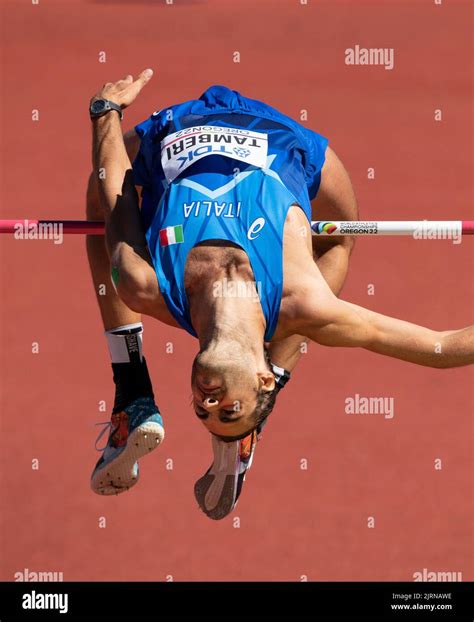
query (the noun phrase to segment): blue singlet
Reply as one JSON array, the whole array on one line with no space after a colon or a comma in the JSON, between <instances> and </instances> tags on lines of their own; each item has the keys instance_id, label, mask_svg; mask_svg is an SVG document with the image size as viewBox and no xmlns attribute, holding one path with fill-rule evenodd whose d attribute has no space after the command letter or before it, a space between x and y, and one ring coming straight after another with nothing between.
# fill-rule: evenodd
<instances>
[{"instance_id":1,"label":"blue singlet","mask_svg":"<svg viewBox=\"0 0 474 622\"><path fill-rule=\"evenodd\" d=\"M206 240L224 240L233 242L243 249L249 258L266 323L265 341L270 341L276 328L282 295L283 273L283 231L286 215L291 205L299 204L311 222L311 201L317 194L328 140L261 102L249 99L223 86L211 86L200 98L160 110L135 128L141 139L140 149L133 163L135 183L142 186L142 218L160 289L170 312L180 325L195 337L184 285L184 271L188 254L193 247Z\"/></svg>"}]
</instances>

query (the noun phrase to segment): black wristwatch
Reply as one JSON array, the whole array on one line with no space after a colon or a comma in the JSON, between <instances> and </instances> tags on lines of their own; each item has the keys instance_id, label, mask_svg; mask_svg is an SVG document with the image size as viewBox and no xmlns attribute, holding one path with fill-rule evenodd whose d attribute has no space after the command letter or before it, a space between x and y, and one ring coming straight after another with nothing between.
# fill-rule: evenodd
<instances>
[{"instance_id":1,"label":"black wristwatch","mask_svg":"<svg viewBox=\"0 0 474 622\"><path fill-rule=\"evenodd\" d=\"M89 110L91 119L97 118L102 116L113 110L119 112L121 121L123 118L123 113L121 107L117 104L109 100L103 99L98 99L91 102Z\"/></svg>"}]
</instances>

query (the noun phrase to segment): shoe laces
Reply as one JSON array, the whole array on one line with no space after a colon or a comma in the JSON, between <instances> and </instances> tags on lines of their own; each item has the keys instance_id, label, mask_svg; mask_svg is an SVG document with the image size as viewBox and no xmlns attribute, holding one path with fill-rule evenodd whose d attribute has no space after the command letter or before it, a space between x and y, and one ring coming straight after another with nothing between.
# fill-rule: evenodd
<instances>
[{"instance_id":1,"label":"shoe laces","mask_svg":"<svg viewBox=\"0 0 474 622\"><path fill-rule=\"evenodd\" d=\"M251 431L253 432L240 441L239 453L241 460L245 461L249 460L251 456L257 441L257 435L255 431Z\"/></svg>"},{"instance_id":2,"label":"shoe laces","mask_svg":"<svg viewBox=\"0 0 474 622\"><path fill-rule=\"evenodd\" d=\"M103 452L106 448L108 444L108 438L106 444L102 447L99 448L98 445L99 442L106 432L109 431L109 438L118 430L118 426L114 428L111 421L107 421L105 422L100 422L95 424L95 426L104 426L102 430L99 433L96 439L95 443L95 447L96 451Z\"/></svg>"}]
</instances>

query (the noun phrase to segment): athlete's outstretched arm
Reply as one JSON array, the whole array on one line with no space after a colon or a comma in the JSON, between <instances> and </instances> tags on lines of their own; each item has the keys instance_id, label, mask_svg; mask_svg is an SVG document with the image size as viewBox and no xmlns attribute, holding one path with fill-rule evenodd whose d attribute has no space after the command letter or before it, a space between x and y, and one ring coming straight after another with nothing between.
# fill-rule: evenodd
<instances>
[{"instance_id":1,"label":"athlete's outstretched arm","mask_svg":"<svg viewBox=\"0 0 474 622\"><path fill-rule=\"evenodd\" d=\"M131 164L123 138L119 114L113 111L93 120L93 173L96 177L98 192L105 220L105 236L115 284L120 297L131 310L142 313L148 313L149 302L157 299L159 292L140 217L138 196L134 183ZM151 76L146 72L142 72L135 82L131 75L113 84L108 82L93 99L101 98L110 100L125 108L131 104Z\"/></svg>"},{"instance_id":2,"label":"athlete's outstretched arm","mask_svg":"<svg viewBox=\"0 0 474 622\"><path fill-rule=\"evenodd\" d=\"M138 199L133 179L132 168L123 138L120 118L117 112L113 111L92 120L93 136L92 152L93 172L96 177L100 200L106 223L106 241L110 252L121 242L126 242L132 247L147 247L140 217ZM135 82L130 75L115 84L108 83L93 99L109 99L124 108L131 104L148 79L143 72Z\"/></svg>"},{"instance_id":3,"label":"athlete's outstretched arm","mask_svg":"<svg viewBox=\"0 0 474 622\"><path fill-rule=\"evenodd\" d=\"M450 368L474 363L474 325L459 330L437 331L405 321L383 315L341 300L330 295L320 299L309 300L304 304L301 323L297 331L322 345L345 347L361 347L370 351L417 364L437 368Z\"/></svg>"}]
</instances>

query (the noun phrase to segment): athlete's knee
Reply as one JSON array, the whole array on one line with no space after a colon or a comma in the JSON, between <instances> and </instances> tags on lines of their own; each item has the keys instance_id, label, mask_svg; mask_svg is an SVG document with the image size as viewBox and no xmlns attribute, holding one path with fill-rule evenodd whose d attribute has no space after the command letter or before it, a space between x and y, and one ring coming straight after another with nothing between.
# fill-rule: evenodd
<instances>
[{"instance_id":1,"label":"athlete's knee","mask_svg":"<svg viewBox=\"0 0 474 622\"><path fill-rule=\"evenodd\" d=\"M141 258L137 258L131 248L125 245L120 245L112 255L111 260L111 277L117 293L124 303L131 309L137 312L144 312L144 310L151 302L153 295L153 284L150 278L150 267Z\"/></svg>"},{"instance_id":2,"label":"athlete's knee","mask_svg":"<svg viewBox=\"0 0 474 622\"><path fill-rule=\"evenodd\" d=\"M123 302L132 310L139 313L143 313L149 301L149 294L147 286L147 281L144 272L139 270L132 272L112 266L112 279L118 295Z\"/></svg>"}]
</instances>

